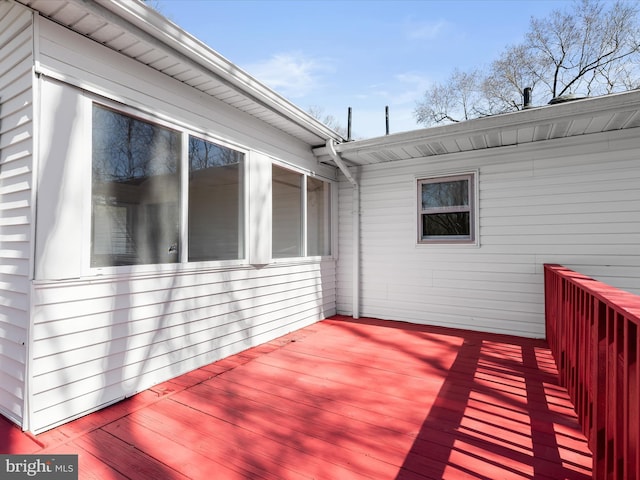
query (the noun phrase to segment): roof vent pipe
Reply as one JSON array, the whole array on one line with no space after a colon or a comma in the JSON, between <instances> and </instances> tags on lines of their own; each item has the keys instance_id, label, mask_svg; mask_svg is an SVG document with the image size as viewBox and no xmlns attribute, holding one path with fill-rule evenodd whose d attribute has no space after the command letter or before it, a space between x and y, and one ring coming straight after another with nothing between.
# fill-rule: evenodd
<instances>
[{"instance_id":1,"label":"roof vent pipe","mask_svg":"<svg viewBox=\"0 0 640 480\"><path fill-rule=\"evenodd\" d=\"M523 92L524 96L523 108L526 109L532 108L532 88L530 87L526 87Z\"/></svg>"},{"instance_id":2,"label":"roof vent pipe","mask_svg":"<svg viewBox=\"0 0 640 480\"><path fill-rule=\"evenodd\" d=\"M386 135L389 135L389 107L387 106L385 106L385 117L386 131Z\"/></svg>"},{"instance_id":3,"label":"roof vent pipe","mask_svg":"<svg viewBox=\"0 0 640 480\"><path fill-rule=\"evenodd\" d=\"M347 140L348 142L352 140L351 134L352 128L351 130L352 124L352 108L348 106L348 110L347 129Z\"/></svg>"}]
</instances>

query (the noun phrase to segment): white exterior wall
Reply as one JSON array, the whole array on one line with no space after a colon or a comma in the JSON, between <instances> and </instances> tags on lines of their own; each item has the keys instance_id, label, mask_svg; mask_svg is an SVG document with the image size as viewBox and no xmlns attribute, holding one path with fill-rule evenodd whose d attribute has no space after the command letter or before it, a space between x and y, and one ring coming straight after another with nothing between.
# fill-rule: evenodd
<instances>
[{"instance_id":1,"label":"white exterior wall","mask_svg":"<svg viewBox=\"0 0 640 480\"><path fill-rule=\"evenodd\" d=\"M272 159L330 179L335 178L335 169L317 164L308 145L224 104L46 20L39 19L39 70L43 73L37 231L33 307L32 391L29 429L37 433L124 398L160 382L335 314L335 263L331 258L271 261L270 211L271 165ZM247 260L235 262L211 262L90 269L91 180L91 103L99 94L165 121L235 146L247 153L249 208L246 221Z\"/></svg>"},{"instance_id":2,"label":"white exterior wall","mask_svg":"<svg viewBox=\"0 0 640 480\"><path fill-rule=\"evenodd\" d=\"M30 11L23 7L9 2L0 2L0 413L21 424L24 414L26 355L28 341L31 240L31 228L33 141L32 36L32 17Z\"/></svg>"},{"instance_id":3,"label":"white exterior wall","mask_svg":"<svg viewBox=\"0 0 640 480\"><path fill-rule=\"evenodd\" d=\"M271 266L257 269L250 266L229 270L204 269L176 274L131 276L127 278L115 278L38 283L35 290L36 313L34 322L33 409L30 428L36 432L131 395L158 383L297 329L335 313L334 266L332 260L322 263Z\"/></svg>"},{"instance_id":4,"label":"white exterior wall","mask_svg":"<svg viewBox=\"0 0 640 480\"><path fill-rule=\"evenodd\" d=\"M534 337L544 337L543 263L558 263L615 286L640 294L640 137L634 129L542 142L360 167L357 173L361 183L361 231L360 314L366 316ZM479 191L479 246L417 245L417 178L472 171L478 171ZM340 258L338 264L338 312L348 314L352 312L351 185L342 181L340 196Z\"/></svg>"}]
</instances>

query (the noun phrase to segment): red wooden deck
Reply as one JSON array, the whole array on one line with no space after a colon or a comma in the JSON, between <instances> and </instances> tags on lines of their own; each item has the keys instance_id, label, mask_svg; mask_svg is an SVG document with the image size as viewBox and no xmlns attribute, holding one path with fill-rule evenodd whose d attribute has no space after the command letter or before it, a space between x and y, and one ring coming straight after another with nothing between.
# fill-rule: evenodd
<instances>
[{"instance_id":1,"label":"red wooden deck","mask_svg":"<svg viewBox=\"0 0 640 480\"><path fill-rule=\"evenodd\" d=\"M590 479L592 458L565 390L558 386L557 371L549 349L542 341L368 319L358 320L337 316L165 383L101 411L32 438L2 420L0 424L0 453L78 453L81 479L341 479Z\"/></svg>"}]
</instances>

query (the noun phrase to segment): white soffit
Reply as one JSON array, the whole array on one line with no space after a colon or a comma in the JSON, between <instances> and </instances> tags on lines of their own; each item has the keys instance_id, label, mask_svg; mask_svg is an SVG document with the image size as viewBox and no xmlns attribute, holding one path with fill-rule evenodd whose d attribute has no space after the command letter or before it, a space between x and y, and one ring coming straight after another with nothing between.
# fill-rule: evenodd
<instances>
[{"instance_id":1,"label":"white soffit","mask_svg":"<svg viewBox=\"0 0 640 480\"><path fill-rule=\"evenodd\" d=\"M17 0L21 3L37 11L43 16L72 30L222 101L275 127L310 145L324 145L328 138L343 141L338 134L254 78L194 37L143 3L137 0Z\"/></svg>"},{"instance_id":2,"label":"white soffit","mask_svg":"<svg viewBox=\"0 0 640 480\"><path fill-rule=\"evenodd\" d=\"M334 148L349 165L363 165L494 148L611 131L640 127L640 90L627 92L532 108L523 111L493 116L452 124L393 134L385 136L339 144ZM330 163L330 157L324 147L313 149L321 161Z\"/></svg>"}]
</instances>

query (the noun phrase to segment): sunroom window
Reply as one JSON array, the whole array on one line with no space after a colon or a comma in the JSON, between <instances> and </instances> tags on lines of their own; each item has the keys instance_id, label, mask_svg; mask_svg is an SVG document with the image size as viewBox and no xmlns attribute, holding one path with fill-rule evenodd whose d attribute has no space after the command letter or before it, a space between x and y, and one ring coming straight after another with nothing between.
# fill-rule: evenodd
<instances>
[{"instance_id":1,"label":"sunroom window","mask_svg":"<svg viewBox=\"0 0 640 480\"><path fill-rule=\"evenodd\" d=\"M189 172L188 239L188 261L222 260L239 259L244 258L244 240L243 236L244 214L243 186L244 166L244 154L229 148L191 136L189 140Z\"/></svg>"},{"instance_id":2,"label":"sunroom window","mask_svg":"<svg viewBox=\"0 0 640 480\"><path fill-rule=\"evenodd\" d=\"M179 262L180 188L180 169L181 137L180 132L94 104L93 109L92 148L92 226L91 267L163 263Z\"/></svg>"},{"instance_id":3,"label":"sunroom window","mask_svg":"<svg viewBox=\"0 0 640 480\"><path fill-rule=\"evenodd\" d=\"M163 121L116 110L94 102L92 113L92 177L90 266L94 268L186 262L207 262L245 260L248 250L245 228L248 200L252 195L261 199L269 197L268 186L264 186L264 191L247 191L246 157L242 152L180 129L167 126ZM272 169L272 258L284 258L327 255L331 253L330 183L294 170L274 165ZM257 231L252 240L259 245L264 238Z\"/></svg>"},{"instance_id":4,"label":"sunroom window","mask_svg":"<svg viewBox=\"0 0 640 480\"><path fill-rule=\"evenodd\" d=\"M330 254L330 247L331 243L330 232L330 183L321 180L316 178L307 177L307 255L312 256L325 256Z\"/></svg>"},{"instance_id":5,"label":"sunroom window","mask_svg":"<svg viewBox=\"0 0 640 480\"><path fill-rule=\"evenodd\" d=\"M277 258L298 257L303 255L302 206L303 199L302 190L304 176L300 173L273 165L272 170L272 257Z\"/></svg>"},{"instance_id":6,"label":"sunroom window","mask_svg":"<svg viewBox=\"0 0 640 480\"><path fill-rule=\"evenodd\" d=\"M280 258L329 255L331 246L330 229L330 183L278 166L273 164L272 169L272 254L273 258Z\"/></svg>"},{"instance_id":7,"label":"sunroom window","mask_svg":"<svg viewBox=\"0 0 640 480\"><path fill-rule=\"evenodd\" d=\"M469 174L461 175L423 179L418 180L419 211L418 216L418 243L475 243L474 194L474 174Z\"/></svg>"}]
</instances>

